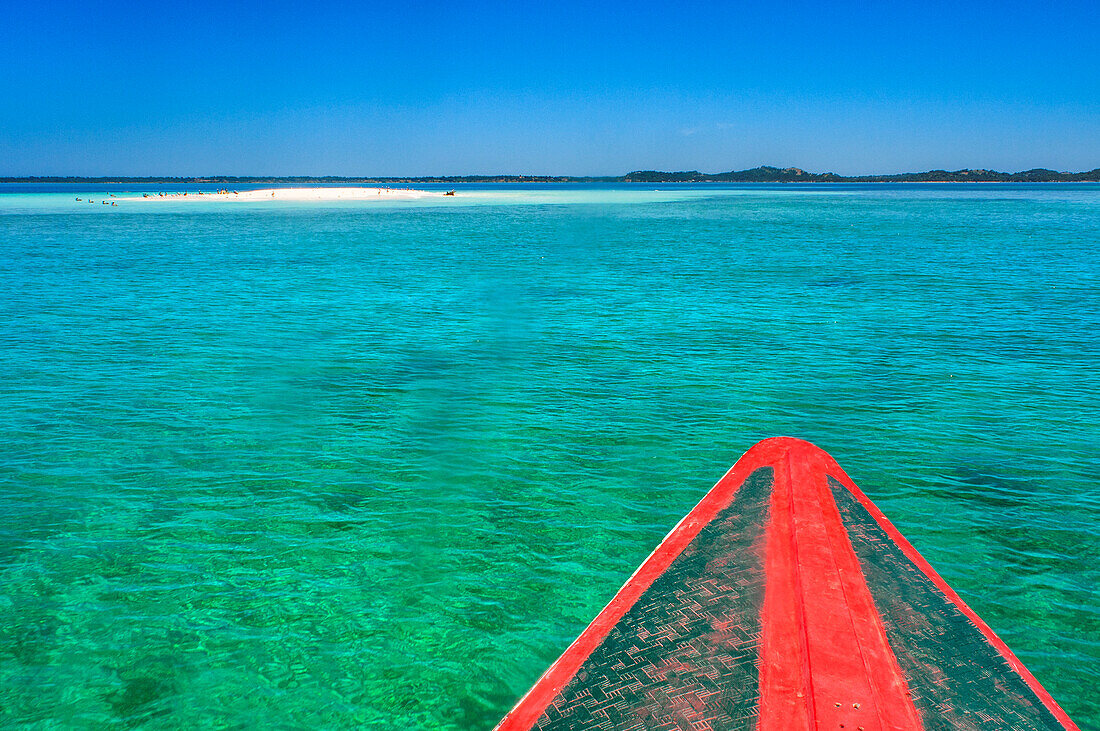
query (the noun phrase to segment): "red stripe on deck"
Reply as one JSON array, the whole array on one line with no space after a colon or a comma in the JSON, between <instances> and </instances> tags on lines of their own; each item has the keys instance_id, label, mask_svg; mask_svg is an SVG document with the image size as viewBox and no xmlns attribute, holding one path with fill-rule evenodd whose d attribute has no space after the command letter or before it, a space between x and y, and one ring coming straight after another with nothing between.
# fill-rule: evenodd
<instances>
[{"instance_id":1,"label":"red stripe on deck","mask_svg":"<svg viewBox=\"0 0 1100 731\"><path fill-rule=\"evenodd\" d=\"M760 728L764 731L822 728L843 728L873 730L922 728L901 670L892 654L884 629L837 508L828 490L821 451L806 442L784 438L785 454L776 469L776 481L767 536L766 562L768 579L762 622Z\"/></svg>"},{"instance_id":2,"label":"red stripe on deck","mask_svg":"<svg viewBox=\"0 0 1100 731\"><path fill-rule=\"evenodd\" d=\"M758 443L744 455L685 518L680 521L594 620L497 726L498 731L518 731L530 729L565 685L570 681L585 661L642 595L696 537L702 529L730 504L736 491L754 470L776 463L787 448L780 440L770 439Z\"/></svg>"},{"instance_id":3,"label":"red stripe on deck","mask_svg":"<svg viewBox=\"0 0 1100 731\"><path fill-rule=\"evenodd\" d=\"M765 564L767 579L762 616L762 636L760 670L760 729L807 729L815 726L811 673L806 632L804 596L800 580L798 546L795 539L792 476L786 460L787 449L784 444L781 463L776 465L769 524L767 530Z\"/></svg>"}]
</instances>

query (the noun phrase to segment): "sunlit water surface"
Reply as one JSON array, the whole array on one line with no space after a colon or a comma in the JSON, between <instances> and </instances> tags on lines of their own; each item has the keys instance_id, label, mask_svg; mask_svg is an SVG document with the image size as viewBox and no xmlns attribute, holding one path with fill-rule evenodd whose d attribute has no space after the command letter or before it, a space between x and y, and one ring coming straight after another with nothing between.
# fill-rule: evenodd
<instances>
[{"instance_id":1,"label":"sunlit water surface","mask_svg":"<svg viewBox=\"0 0 1100 731\"><path fill-rule=\"evenodd\" d=\"M1100 728L1100 545L1100 464L1100 187L1091 184L788 187L487 186L414 203L103 203L107 188L6 186L0 205L0 725L40 728L491 727L572 640L665 534L745 449L770 434L799 435L827 448L976 611L983 616L1084 728Z\"/></svg>"}]
</instances>

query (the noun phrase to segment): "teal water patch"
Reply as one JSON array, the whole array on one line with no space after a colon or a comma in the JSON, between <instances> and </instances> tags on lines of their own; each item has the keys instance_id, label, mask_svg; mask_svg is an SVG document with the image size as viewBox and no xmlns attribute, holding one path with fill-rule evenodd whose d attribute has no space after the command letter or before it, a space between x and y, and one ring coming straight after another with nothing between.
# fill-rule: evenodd
<instances>
[{"instance_id":1,"label":"teal water patch","mask_svg":"<svg viewBox=\"0 0 1100 731\"><path fill-rule=\"evenodd\" d=\"M483 728L492 726L590 620L666 533L740 454L760 438L781 433L805 437L829 451L978 613L985 618L1083 727L1100 725L1100 627L1098 517L1100 198L1098 186L940 186L690 187L656 198L637 188L470 189L467 203L368 205L76 207L71 192L0 195L0 373L0 725L49 728L256 726Z\"/></svg>"}]
</instances>

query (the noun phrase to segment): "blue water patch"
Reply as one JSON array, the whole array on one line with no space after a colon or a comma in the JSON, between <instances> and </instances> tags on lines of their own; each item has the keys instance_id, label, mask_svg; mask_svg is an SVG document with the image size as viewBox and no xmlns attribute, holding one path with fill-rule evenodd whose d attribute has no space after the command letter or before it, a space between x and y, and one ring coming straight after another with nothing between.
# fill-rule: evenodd
<instances>
[{"instance_id":1,"label":"blue water patch","mask_svg":"<svg viewBox=\"0 0 1100 731\"><path fill-rule=\"evenodd\" d=\"M481 186L447 199L384 203L76 203L88 191L0 188L0 726L167 728L257 726L481 728L491 727L591 619L673 525L753 442L779 433L807 438L829 451L1083 727L1100 724L1100 599L1098 457L1100 438L1100 185L892 185L882 186Z\"/></svg>"}]
</instances>

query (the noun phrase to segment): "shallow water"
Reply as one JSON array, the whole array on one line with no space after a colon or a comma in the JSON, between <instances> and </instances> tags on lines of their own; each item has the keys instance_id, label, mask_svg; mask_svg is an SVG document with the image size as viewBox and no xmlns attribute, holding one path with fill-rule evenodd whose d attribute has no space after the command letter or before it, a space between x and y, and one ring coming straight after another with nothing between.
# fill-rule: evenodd
<instances>
[{"instance_id":1,"label":"shallow water","mask_svg":"<svg viewBox=\"0 0 1100 731\"><path fill-rule=\"evenodd\" d=\"M44 728L308 726L317 727L485 728L492 726L590 620L659 540L746 448L770 434L800 435L827 449L974 609L985 618L1083 728L1100 728L1100 543L1097 539L1100 417L1100 185L895 186L482 186L449 199L387 204L76 204L74 197L103 197L106 189L0 187L0 725Z\"/></svg>"}]
</instances>

